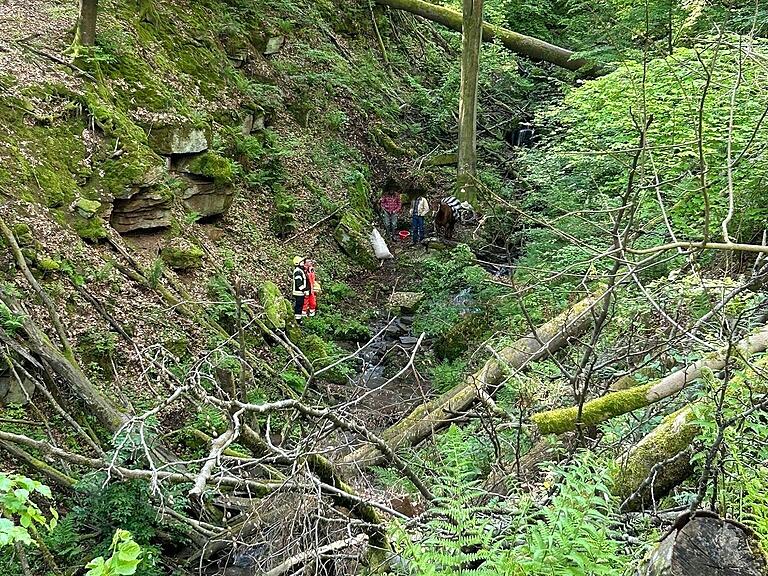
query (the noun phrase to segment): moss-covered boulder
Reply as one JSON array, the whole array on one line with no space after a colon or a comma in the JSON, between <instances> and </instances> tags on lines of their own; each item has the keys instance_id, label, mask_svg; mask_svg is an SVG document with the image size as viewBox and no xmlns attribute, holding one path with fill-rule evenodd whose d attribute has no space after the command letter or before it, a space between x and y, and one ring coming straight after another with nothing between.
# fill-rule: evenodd
<instances>
[{"instance_id":1,"label":"moss-covered boulder","mask_svg":"<svg viewBox=\"0 0 768 576\"><path fill-rule=\"evenodd\" d=\"M181 123L168 125L156 124L146 126L147 140L151 148L157 153L162 155L185 154L193 154L202 152L208 149L211 141L211 132L209 128L196 126L190 124Z\"/></svg>"},{"instance_id":2,"label":"moss-covered boulder","mask_svg":"<svg viewBox=\"0 0 768 576\"><path fill-rule=\"evenodd\" d=\"M314 368L319 369L328 366L338 359L342 351L335 345L314 334L306 334L299 340L298 345L307 358L311 361ZM351 369L347 364L340 364L322 374L322 378L331 382L339 384L347 384Z\"/></svg>"},{"instance_id":3,"label":"moss-covered boulder","mask_svg":"<svg viewBox=\"0 0 768 576\"><path fill-rule=\"evenodd\" d=\"M17 243L21 247L25 247L34 245L34 238L32 234L31 228L27 224L23 223L18 223L13 226L13 234Z\"/></svg>"},{"instance_id":4,"label":"moss-covered boulder","mask_svg":"<svg viewBox=\"0 0 768 576\"><path fill-rule=\"evenodd\" d=\"M231 160L213 152L207 152L196 155L184 157L175 162L174 167L178 172L189 174L206 178L212 180L217 184L230 184L234 179L236 164Z\"/></svg>"},{"instance_id":5,"label":"moss-covered boulder","mask_svg":"<svg viewBox=\"0 0 768 576\"><path fill-rule=\"evenodd\" d=\"M188 211L196 213L205 218L224 214L231 206L234 196L234 189L230 186L236 174L236 164L231 160L213 152L206 152L180 158L173 162L172 168L179 176L185 187L182 196L183 204Z\"/></svg>"},{"instance_id":6,"label":"moss-covered boulder","mask_svg":"<svg viewBox=\"0 0 768 576\"><path fill-rule=\"evenodd\" d=\"M374 269L379 265L369 238L372 230L373 211L370 201L370 187L362 173L357 172L353 184L349 191L349 199L350 209L344 213L334 232L334 237L343 252L353 260L368 269Z\"/></svg>"},{"instance_id":7,"label":"moss-covered boulder","mask_svg":"<svg viewBox=\"0 0 768 576\"><path fill-rule=\"evenodd\" d=\"M84 217L78 212L73 212L68 219L70 224L77 234L84 240L95 243L99 242L107 237L106 222L99 216Z\"/></svg>"},{"instance_id":8,"label":"moss-covered boulder","mask_svg":"<svg viewBox=\"0 0 768 576\"><path fill-rule=\"evenodd\" d=\"M459 357L468 350L471 345L482 337L488 329L491 320L488 314L483 312L477 312L468 314L450 328L441 334L436 341L434 347L435 354L439 359L453 360Z\"/></svg>"},{"instance_id":9,"label":"moss-covered boulder","mask_svg":"<svg viewBox=\"0 0 768 576\"><path fill-rule=\"evenodd\" d=\"M270 328L278 330L285 330L292 318L292 313L287 302L280 291L279 287L273 282L267 281L259 288L258 293L259 301L264 309L267 320L267 324Z\"/></svg>"},{"instance_id":10,"label":"moss-covered boulder","mask_svg":"<svg viewBox=\"0 0 768 576\"><path fill-rule=\"evenodd\" d=\"M357 211L352 210L345 212L334 232L334 238L344 253L353 260L367 269L376 269L378 265L371 243L369 235L371 228L371 221Z\"/></svg>"},{"instance_id":11,"label":"moss-covered boulder","mask_svg":"<svg viewBox=\"0 0 768 576\"><path fill-rule=\"evenodd\" d=\"M423 292L394 292L390 297L388 304L389 309L395 314L413 314L424 299L425 295Z\"/></svg>"},{"instance_id":12,"label":"moss-covered boulder","mask_svg":"<svg viewBox=\"0 0 768 576\"><path fill-rule=\"evenodd\" d=\"M183 271L200 268L202 264L204 253L201 248L182 238L174 238L161 250L160 255L161 259L172 269L179 271Z\"/></svg>"},{"instance_id":13,"label":"moss-covered boulder","mask_svg":"<svg viewBox=\"0 0 768 576\"><path fill-rule=\"evenodd\" d=\"M364 175L360 172L355 172L353 178L353 183L349 191L349 203L352 209L368 220L372 220L374 215L371 203L371 190L370 185Z\"/></svg>"},{"instance_id":14,"label":"moss-covered boulder","mask_svg":"<svg viewBox=\"0 0 768 576\"><path fill-rule=\"evenodd\" d=\"M101 202L94 200L90 200L86 198L80 198L75 201L72 207L74 211L84 218L90 218L96 215L102 206Z\"/></svg>"}]
</instances>

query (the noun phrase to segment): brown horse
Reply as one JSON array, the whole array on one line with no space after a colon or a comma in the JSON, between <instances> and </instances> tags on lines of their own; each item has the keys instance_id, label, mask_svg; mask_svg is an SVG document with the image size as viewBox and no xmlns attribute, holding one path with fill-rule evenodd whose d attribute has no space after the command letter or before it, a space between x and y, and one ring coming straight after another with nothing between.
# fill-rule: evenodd
<instances>
[{"instance_id":1,"label":"brown horse","mask_svg":"<svg viewBox=\"0 0 768 576\"><path fill-rule=\"evenodd\" d=\"M442 228L444 239L449 240L452 238L456 221L454 213L450 206L441 202L435 216L434 222L437 235L439 236Z\"/></svg>"}]
</instances>

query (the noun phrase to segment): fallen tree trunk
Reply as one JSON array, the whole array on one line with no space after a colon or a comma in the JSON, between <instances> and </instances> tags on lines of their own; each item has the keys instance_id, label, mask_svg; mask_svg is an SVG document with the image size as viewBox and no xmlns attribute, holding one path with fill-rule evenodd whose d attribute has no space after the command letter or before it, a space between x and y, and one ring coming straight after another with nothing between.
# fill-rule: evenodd
<instances>
[{"instance_id":1,"label":"fallen tree trunk","mask_svg":"<svg viewBox=\"0 0 768 576\"><path fill-rule=\"evenodd\" d=\"M541 434L559 434L574 430L578 424L593 426L623 414L631 412L678 393L693 382L700 378L704 370L718 371L724 367L729 356L746 359L754 354L768 349L768 325L757 332L743 339L732 350L725 349L713 355L705 357L658 381L610 393L584 404L580 414L577 406L543 412L533 415L531 419Z\"/></svg>"},{"instance_id":2,"label":"fallen tree trunk","mask_svg":"<svg viewBox=\"0 0 768 576\"><path fill-rule=\"evenodd\" d=\"M576 71L584 68L595 76L606 72L589 61L581 58L574 58L574 53L562 47L497 26L483 22L483 40L487 42L496 40L511 51L535 60L549 62L566 69ZM397 9L406 11L447 27L458 32L462 31L462 16L461 12L420 0L376 0L377 4L388 6Z\"/></svg>"},{"instance_id":3,"label":"fallen tree trunk","mask_svg":"<svg viewBox=\"0 0 768 576\"><path fill-rule=\"evenodd\" d=\"M380 437L392 452L403 446L417 443L448 423L446 414L464 411L478 399L479 392L485 391L492 395L511 370L518 369L528 362L544 357L562 347L568 339L583 332L592 323L592 307L601 297L601 291L584 299L565 312L500 351L476 372L468 376L458 385L446 393L419 407L402 420L382 433ZM365 467L378 464L385 459L377 447L369 444L361 447L346 456L344 462L351 465Z\"/></svg>"},{"instance_id":4,"label":"fallen tree trunk","mask_svg":"<svg viewBox=\"0 0 768 576\"><path fill-rule=\"evenodd\" d=\"M700 429L694 422L694 410L690 405L668 416L636 445L617 460L619 468L614 478L613 493L623 500L622 508L626 510L636 510L641 508L644 503L657 501L690 476L694 470L691 461L691 444Z\"/></svg>"},{"instance_id":5,"label":"fallen tree trunk","mask_svg":"<svg viewBox=\"0 0 768 576\"><path fill-rule=\"evenodd\" d=\"M666 418L637 444L616 460L618 469L614 476L613 493L623 499L622 509L631 510L640 509L644 503L657 501L690 476L694 470L691 460L693 449L693 441L700 432L694 404L689 404ZM766 393L766 387L761 376L768 365L768 356L764 355L749 370L736 374L727 385L726 395L734 394L748 386L750 395L756 392Z\"/></svg>"}]
</instances>

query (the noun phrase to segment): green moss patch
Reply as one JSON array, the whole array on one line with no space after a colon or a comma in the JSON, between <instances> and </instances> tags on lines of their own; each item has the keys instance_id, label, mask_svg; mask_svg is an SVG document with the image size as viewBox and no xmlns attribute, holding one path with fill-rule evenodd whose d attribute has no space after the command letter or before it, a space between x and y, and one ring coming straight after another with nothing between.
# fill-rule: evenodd
<instances>
[{"instance_id":1,"label":"green moss patch","mask_svg":"<svg viewBox=\"0 0 768 576\"><path fill-rule=\"evenodd\" d=\"M606 421L616 416L630 412L648 405L646 394L653 384L648 384L608 394L583 404L580 422L586 425L595 425ZM575 429L578 416L578 407L568 407L532 415L532 420L542 434L560 434Z\"/></svg>"},{"instance_id":2,"label":"green moss patch","mask_svg":"<svg viewBox=\"0 0 768 576\"><path fill-rule=\"evenodd\" d=\"M355 210L345 212L334 232L334 237L343 252L357 263L368 269L376 269L378 264L370 242L369 234L372 228L369 220L366 215Z\"/></svg>"},{"instance_id":3,"label":"green moss patch","mask_svg":"<svg viewBox=\"0 0 768 576\"><path fill-rule=\"evenodd\" d=\"M258 292L259 300L264 309L270 329L284 330L289 322L290 314L285 299L281 293L279 287L274 283L269 281L262 284Z\"/></svg>"},{"instance_id":4,"label":"green moss patch","mask_svg":"<svg viewBox=\"0 0 768 576\"><path fill-rule=\"evenodd\" d=\"M213 152L206 152L185 160L178 162L178 170L187 173L208 178L219 184L224 185L232 182L236 173L236 165L234 161Z\"/></svg>"},{"instance_id":5,"label":"green moss patch","mask_svg":"<svg viewBox=\"0 0 768 576\"><path fill-rule=\"evenodd\" d=\"M160 253L161 259L172 269L179 271L184 271L199 268L201 267L204 254L203 250L187 241L179 238L172 240L170 244L162 249Z\"/></svg>"}]
</instances>

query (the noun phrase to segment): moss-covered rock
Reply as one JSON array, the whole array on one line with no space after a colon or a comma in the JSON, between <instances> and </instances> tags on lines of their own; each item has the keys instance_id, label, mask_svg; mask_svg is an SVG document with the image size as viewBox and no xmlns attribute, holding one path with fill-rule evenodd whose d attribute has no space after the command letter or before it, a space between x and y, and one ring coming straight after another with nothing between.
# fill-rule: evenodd
<instances>
[{"instance_id":1,"label":"moss-covered rock","mask_svg":"<svg viewBox=\"0 0 768 576\"><path fill-rule=\"evenodd\" d=\"M314 334L303 335L298 345L307 358L311 361L315 369L322 368L331 364L339 357L340 350L332 343L326 341ZM323 373L322 377L329 381L340 384L346 384L348 381L347 377L350 371L349 367L343 364L340 364L332 369Z\"/></svg>"},{"instance_id":2,"label":"moss-covered rock","mask_svg":"<svg viewBox=\"0 0 768 576\"><path fill-rule=\"evenodd\" d=\"M148 145L157 153L163 155L200 153L208 149L211 141L211 132L209 128L196 126L189 124L167 125L159 125L155 124L146 127Z\"/></svg>"},{"instance_id":3,"label":"moss-covered rock","mask_svg":"<svg viewBox=\"0 0 768 576\"><path fill-rule=\"evenodd\" d=\"M172 270L183 271L200 268L202 264L204 253L202 249L188 241L181 238L174 238L160 251L160 257Z\"/></svg>"},{"instance_id":4,"label":"moss-covered rock","mask_svg":"<svg viewBox=\"0 0 768 576\"><path fill-rule=\"evenodd\" d=\"M350 210L344 212L341 219L334 232L334 238L344 253L359 264L369 269L375 269L378 265L369 236L372 230L373 211L370 200L370 186L362 173L356 172L353 183L349 191L349 198Z\"/></svg>"},{"instance_id":5,"label":"moss-covered rock","mask_svg":"<svg viewBox=\"0 0 768 576\"><path fill-rule=\"evenodd\" d=\"M370 185L363 174L360 172L355 172L353 183L349 191L349 202L352 209L357 212L363 217L368 220L372 220L374 215L371 203L371 192Z\"/></svg>"},{"instance_id":6,"label":"moss-covered rock","mask_svg":"<svg viewBox=\"0 0 768 576\"><path fill-rule=\"evenodd\" d=\"M84 218L91 218L100 210L102 205L99 201L91 200L81 197L73 204L73 208L78 214Z\"/></svg>"},{"instance_id":7,"label":"moss-covered rock","mask_svg":"<svg viewBox=\"0 0 768 576\"><path fill-rule=\"evenodd\" d=\"M287 306L287 302L281 293L279 288L275 283L267 281L261 285L258 292L259 300L264 309L268 326L273 329L280 330L285 330L292 317L292 313Z\"/></svg>"},{"instance_id":8,"label":"moss-covered rock","mask_svg":"<svg viewBox=\"0 0 768 576\"><path fill-rule=\"evenodd\" d=\"M364 267L372 270L377 268L378 264L370 241L369 234L371 227L370 221L362 214L353 209L344 213L334 232L334 238L343 252L353 260Z\"/></svg>"},{"instance_id":9,"label":"moss-covered rock","mask_svg":"<svg viewBox=\"0 0 768 576\"><path fill-rule=\"evenodd\" d=\"M423 292L394 292L390 297L388 304L388 306L394 314L413 314L424 299L425 295Z\"/></svg>"},{"instance_id":10,"label":"moss-covered rock","mask_svg":"<svg viewBox=\"0 0 768 576\"><path fill-rule=\"evenodd\" d=\"M102 218L95 216L88 218L84 218L75 212L70 219L70 223L77 234L84 240L91 242L98 242L107 237L107 232L105 227L106 223Z\"/></svg>"},{"instance_id":11,"label":"moss-covered rock","mask_svg":"<svg viewBox=\"0 0 768 576\"><path fill-rule=\"evenodd\" d=\"M442 333L435 342L434 349L435 355L441 359L453 360L459 357L468 350L471 345L485 334L491 322L489 314L482 312L468 314L450 328Z\"/></svg>"},{"instance_id":12,"label":"moss-covered rock","mask_svg":"<svg viewBox=\"0 0 768 576\"><path fill-rule=\"evenodd\" d=\"M233 181L236 171L236 164L231 160L213 152L206 152L201 154L180 159L176 164L176 169L181 172L211 179L217 184L229 184Z\"/></svg>"},{"instance_id":13,"label":"moss-covered rock","mask_svg":"<svg viewBox=\"0 0 768 576\"><path fill-rule=\"evenodd\" d=\"M22 247L30 246L34 244L34 238L32 234L31 228L25 223L18 223L13 226L13 234L19 246Z\"/></svg>"}]
</instances>

